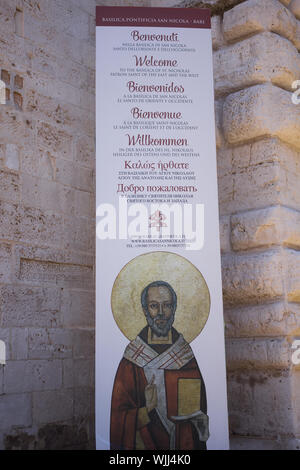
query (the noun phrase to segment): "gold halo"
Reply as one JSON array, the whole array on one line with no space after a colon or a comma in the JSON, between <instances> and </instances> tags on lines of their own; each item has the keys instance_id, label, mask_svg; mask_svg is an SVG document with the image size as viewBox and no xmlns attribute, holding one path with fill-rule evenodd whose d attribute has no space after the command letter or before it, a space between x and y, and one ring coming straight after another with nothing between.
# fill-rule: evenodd
<instances>
[{"instance_id":1,"label":"gold halo","mask_svg":"<svg viewBox=\"0 0 300 470\"><path fill-rule=\"evenodd\" d=\"M141 304L141 293L148 284L155 281L165 281L171 285L177 294L177 306L175 317L174 326L178 332L183 334L186 341L190 342L198 336L204 327L210 311L210 296L208 287L201 273L190 261L179 255L173 253L160 251L139 255L126 264L119 273L113 285L111 297L111 306L114 318L120 330L129 340L133 340L146 325L146 321Z\"/></svg>"}]
</instances>

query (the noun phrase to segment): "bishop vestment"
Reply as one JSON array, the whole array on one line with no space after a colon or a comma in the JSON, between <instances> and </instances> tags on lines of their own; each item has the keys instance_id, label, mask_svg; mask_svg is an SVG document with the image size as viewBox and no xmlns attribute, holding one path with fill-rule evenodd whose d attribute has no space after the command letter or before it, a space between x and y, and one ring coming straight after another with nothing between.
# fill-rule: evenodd
<instances>
[{"instance_id":1,"label":"bishop vestment","mask_svg":"<svg viewBox=\"0 0 300 470\"><path fill-rule=\"evenodd\" d=\"M170 331L170 344L151 343L149 334L150 330L147 326L140 333L127 347L118 368L115 379L112 396L111 415L111 430L110 435L111 449L126 450L179 450L206 449L206 444L209 434L205 385L192 350L181 334L179 334L173 327ZM153 377L157 391L157 406L148 413L146 406L145 389Z\"/></svg>"}]
</instances>

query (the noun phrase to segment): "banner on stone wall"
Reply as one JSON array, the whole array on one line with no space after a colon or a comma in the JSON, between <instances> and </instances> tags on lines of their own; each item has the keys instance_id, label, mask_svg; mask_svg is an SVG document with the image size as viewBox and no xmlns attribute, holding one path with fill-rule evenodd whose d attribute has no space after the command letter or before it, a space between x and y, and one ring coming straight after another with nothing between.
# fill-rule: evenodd
<instances>
[{"instance_id":1,"label":"banner on stone wall","mask_svg":"<svg viewBox=\"0 0 300 470\"><path fill-rule=\"evenodd\" d=\"M97 449L179 449L228 449L227 403L220 256L211 35L209 10L186 9L112 7L97 7L96 50L96 134L97 138L96 167L97 244L96 291L96 435Z\"/></svg>"}]
</instances>

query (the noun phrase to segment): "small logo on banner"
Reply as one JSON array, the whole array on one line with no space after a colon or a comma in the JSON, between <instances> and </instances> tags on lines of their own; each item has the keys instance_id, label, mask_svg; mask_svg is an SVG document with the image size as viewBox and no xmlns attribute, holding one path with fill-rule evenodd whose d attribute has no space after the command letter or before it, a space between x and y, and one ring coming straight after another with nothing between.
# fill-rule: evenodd
<instances>
[{"instance_id":1,"label":"small logo on banner","mask_svg":"<svg viewBox=\"0 0 300 470\"><path fill-rule=\"evenodd\" d=\"M157 210L156 212L149 217L149 219L151 222L149 223L149 227L156 227L157 231L160 232L162 226L163 227L167 227L167 224L162 221L166 220L166 217L161 211Z\"/></svg>"}]
</instances>

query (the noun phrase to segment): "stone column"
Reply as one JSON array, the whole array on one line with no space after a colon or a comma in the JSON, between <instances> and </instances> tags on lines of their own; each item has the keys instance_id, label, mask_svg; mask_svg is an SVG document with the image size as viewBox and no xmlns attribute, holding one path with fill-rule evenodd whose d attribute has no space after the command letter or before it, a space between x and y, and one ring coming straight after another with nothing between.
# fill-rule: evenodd
<instances>
[{"instance_id":1,"label":"stone column","mask_svg":"<svg viewBox=\"0 0 300 470\"><path fill-rule=\"evenodd\" d=\"M265 0L247 0L213 18L214 30L214 61L216 108L218 127L218 166L222 245L222 262L227 348L228 389L231 442L232 449L298 449L300 445L300 369L291 362L293 341L300 333L300 134L300 106L292 103L293 82L300 79L300 23L287 7L289 1Z\"/></svg>"}]
</instances>

